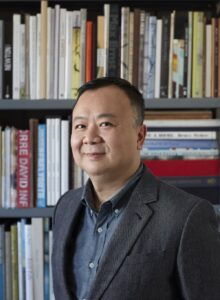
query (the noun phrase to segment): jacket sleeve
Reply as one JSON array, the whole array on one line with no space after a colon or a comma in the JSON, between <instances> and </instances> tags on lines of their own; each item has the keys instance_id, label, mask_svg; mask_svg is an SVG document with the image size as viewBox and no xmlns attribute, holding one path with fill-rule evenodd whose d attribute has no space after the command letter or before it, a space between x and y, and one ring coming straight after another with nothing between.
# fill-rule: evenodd
<instances>
[{"instance_id":1,"label":"jacket sleeve","mask_svg":"<svg viewBox=\"0 0 220 300\"><path fill-rule=\"evenodd\" d=\"M200 299L207 300L220 300L220 235L218 231L217 217L216 216L213 208L209 202L204 200L197 203L190 212L184 226L178 251L177 261L178 271L180 282L180 288L184 299L189 300L196 300Z\"/></svg>"}]
</instances>

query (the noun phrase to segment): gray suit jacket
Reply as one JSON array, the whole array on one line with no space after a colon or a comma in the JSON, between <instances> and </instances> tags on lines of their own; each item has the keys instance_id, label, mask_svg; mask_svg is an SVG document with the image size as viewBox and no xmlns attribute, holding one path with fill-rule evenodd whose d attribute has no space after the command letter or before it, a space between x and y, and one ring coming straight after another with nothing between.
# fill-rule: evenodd
<instances>
[{"instance_id":1,"label":"gray suit jacket","mask_svg":"<svg viewBox=\"0 0 220 300\"><path fill-rule=\"evenodd\" d=\"M217 231L217 221L212 206L206 201L181 191L158 180L146 169L142 177L133 192L118 228L113 235L108 248L100 262L96 277L90 292L88 300L170 300L174 299L201 300L220 300L220 237ZM53 227L54 237L52 260L54 293L57 300L76 299L74 295L74 285L71 258L74 239L74 229L77 225L77 221L82 209L80 198L82 193L82 189L68 191L60 200L55 210Z\"/></svg>"}]
</instances>

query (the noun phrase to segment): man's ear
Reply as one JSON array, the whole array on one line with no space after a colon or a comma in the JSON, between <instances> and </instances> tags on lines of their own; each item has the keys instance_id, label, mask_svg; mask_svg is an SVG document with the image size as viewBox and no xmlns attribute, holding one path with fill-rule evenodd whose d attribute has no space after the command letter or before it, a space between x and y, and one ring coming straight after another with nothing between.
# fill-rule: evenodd
<instances>
[{"instance_id":1,"label":"man's ear","mask_svg":"<svg viewBox=\"0 0 220 300\"><path fill-rule=\"evenodd\" d=\"M138 132L137 147L138 150L141 150L143 146L145 138L147 131L147 127L143 124L139 127Z\"/></svg>"}]
</instances>

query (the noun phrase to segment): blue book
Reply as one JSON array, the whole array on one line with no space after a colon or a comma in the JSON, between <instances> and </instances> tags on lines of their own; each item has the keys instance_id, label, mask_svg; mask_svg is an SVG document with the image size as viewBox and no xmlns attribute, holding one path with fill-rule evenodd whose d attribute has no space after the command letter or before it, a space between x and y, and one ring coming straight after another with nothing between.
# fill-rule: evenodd
<instances>
[{"instance_id":1,"label":"blue book","mask_svg":"<svg viewBox=\"0 0 220 300\"><path fill-rule=\"evenodd\" d=\"M46 207L46 124L39 124L38 127L38 156L37 175L37 207Z\"/></svg>"},{"instance_id":2,"label":"blue book","mask_svg":"<svg viewBox=\"0 0 220 300\"><path fill-rule=\"evenodd\" d=\"M178 148L182 148L201 149L218 149L218 145L217 140L187 140L173 139L169 140L157 139L146 139L144 143L144 148L149 149L163 149Z\"/></svg>"}]
</instances>

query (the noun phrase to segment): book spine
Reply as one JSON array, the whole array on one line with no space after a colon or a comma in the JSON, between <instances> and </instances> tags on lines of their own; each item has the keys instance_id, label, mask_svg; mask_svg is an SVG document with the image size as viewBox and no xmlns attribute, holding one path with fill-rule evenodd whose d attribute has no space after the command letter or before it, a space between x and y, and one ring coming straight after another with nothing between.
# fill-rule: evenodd
<instances>
[{"instance_id":1,"label":"book spine","mask_svg":"<svg viewBox=\"0 0 220 300\"><path fill-rule=\"evenodd\" d=\"M118 4L111 4L110 7L110 20L109 18L110 23L109 28L110 26L109 35L109 41L108 60L108 69L107 76L117 77L118 75L118 65L119 45L119 8Z\"/></svg>"},{"instance_id":2,"label":"book spine","mask_svg":"<svg viewBox=\"0 0 220 300\"><path fill-rule=\"evenodd\" d=\"M31 179L30 169L31 171L30 164L30 131L28 130L18 130L17 133L17 148L18 146L17 164L17 207L30 207L31 205L30 192L31 186L30 177Z\"/></svg>"},{"instance_id":3,"label":"book spine","mask_svg":"<svg viewBox=\"0 0 220 300\"><path fill-rule=\"evenodd\" d=\"M13 42L12 38L13 34L13 27L12 22L5 22L4 35L4 60L3 71L4 69L3 78L3 98L6 99L12 99L12 79L13 59Z\"/></svg>"},{"instance_id":4,"label":"book spine","mask_svg":"<svg viewBox=\"0 0 220 300\"><path fill-rule=\"evenodd\" d=\"M216 139L217 137L217 132L215 131L150 131L148 130L147 132L146 139L191 139L195 140L200 139Z\"/></svg>"},{"instance_id":5,"label":"book spine","mask_svg":"<svg viewBox=\"0 0 220 300\"><path fill-rule=\"evenodd\" d=\"M46 125L44 124L39 124L38 127L38 165L37 184L37 207L46 207Z\"/></svg>"},{"instance_id":6,"label":"book spine","mask_svg":"<svg viewBox=\"0 0 220 300\"><path fill-rule=\"evenodd\" d=\"M169 140L155 139L145 139L144 146L144 148L149 149L163 149L180 148L205 149L209 149L211 148L216 149L218 148L218 144L217 140L194 140L176 139L178 140L173 139Z\"/></svg>"}]
</instances>

